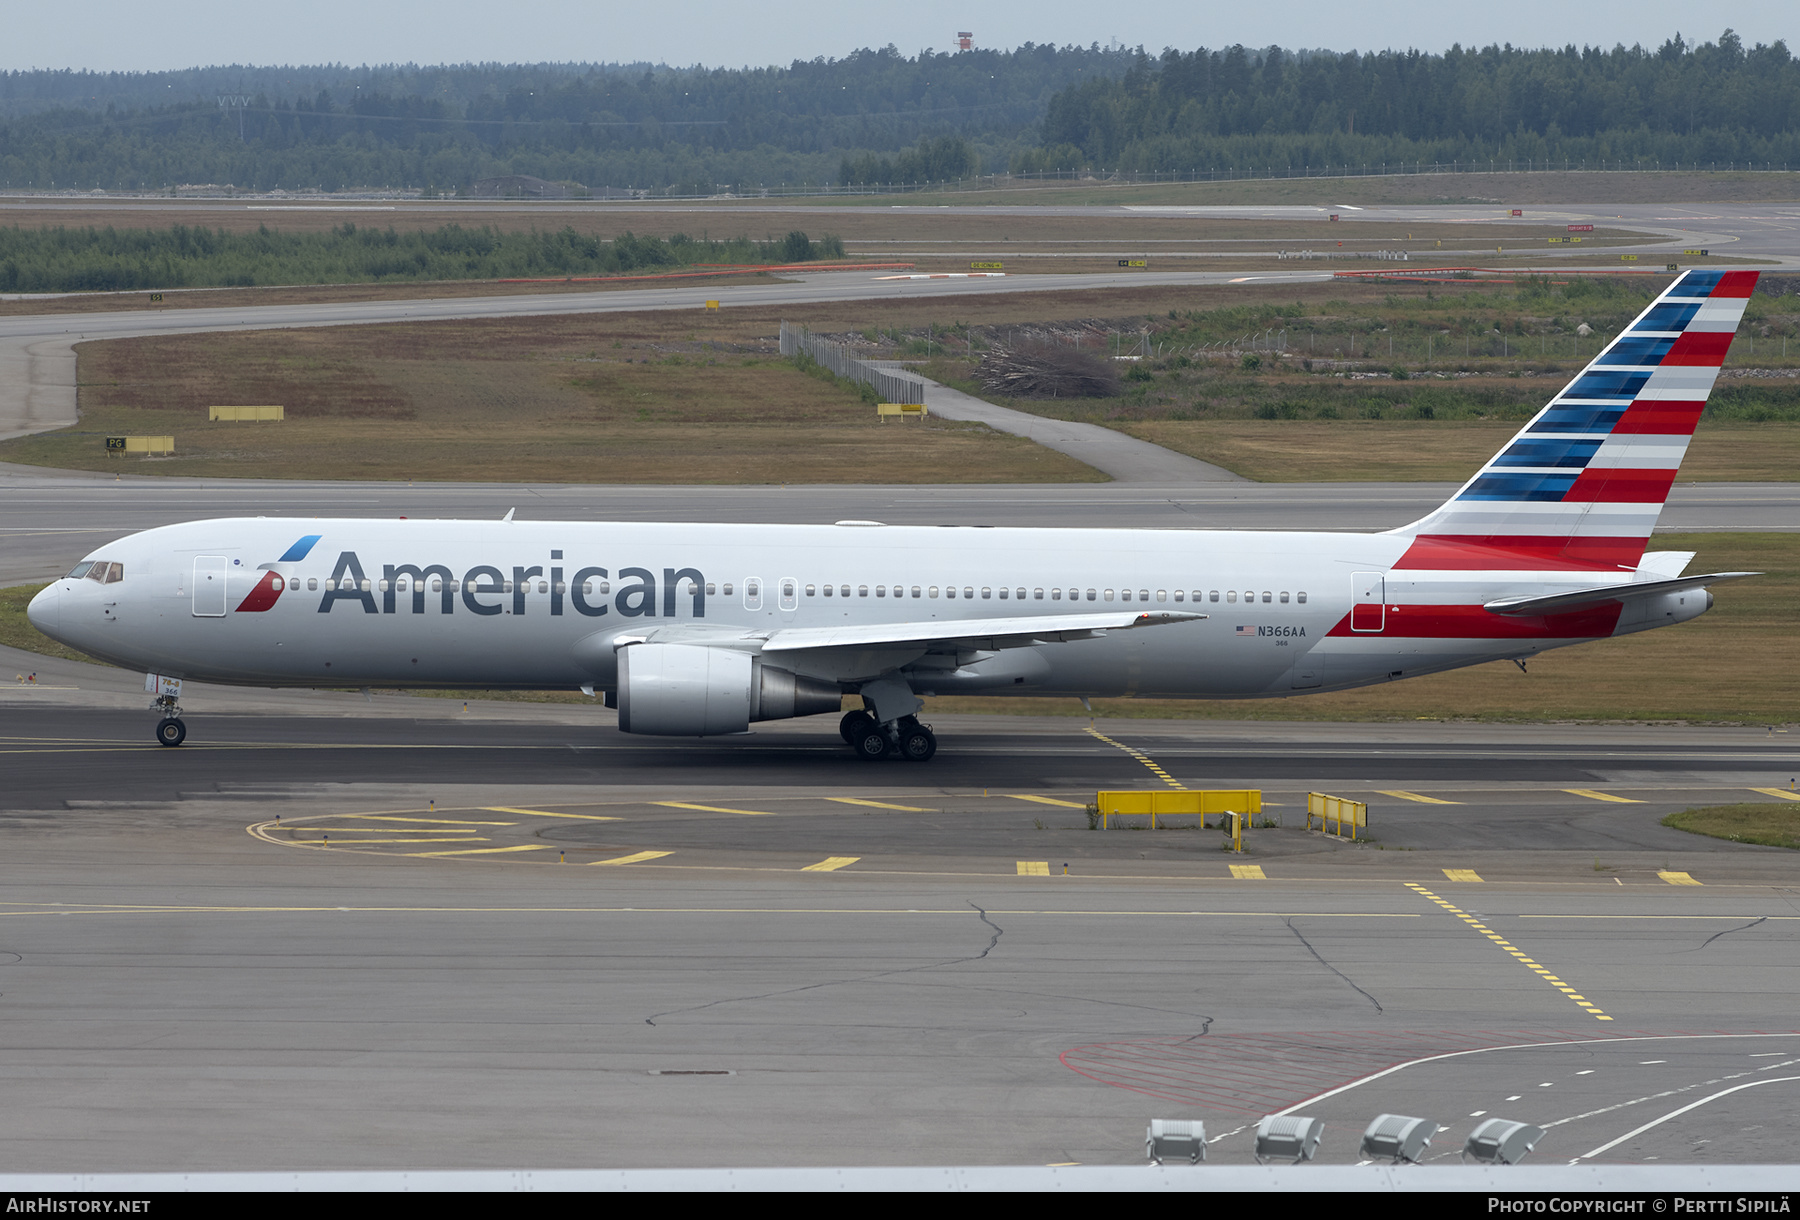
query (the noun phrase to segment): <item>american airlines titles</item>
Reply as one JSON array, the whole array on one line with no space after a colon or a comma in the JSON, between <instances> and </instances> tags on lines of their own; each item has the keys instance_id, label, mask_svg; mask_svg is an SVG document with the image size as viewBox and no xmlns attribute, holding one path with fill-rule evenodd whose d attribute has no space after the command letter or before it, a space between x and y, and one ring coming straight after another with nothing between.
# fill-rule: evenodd
<instances>
[{"instance_id":1,"label":"american airlines titles","mask_svg":"<svg viewBox=\"0 0 1800 1220\"><path fill-rule=\"evenodd\" d=\"M676 617L679 595L691 598L692 617L705 618L706 580L697 568L664 568L660 578L650 569L628 566L617 571L618 588L609 588L612 577L606 567L588 566L577 570L565 582L563 566L512 566L510 579L499 567L484 564L471 567L460 579L442 564L384 564L380 590L373 588L355 551L344 551L338 559L319 606L319 613L329 613L339 601L357 603L365 614L400 614L402 592L410 596L412 614L425 613L428 582L437 581L429 594L438 598L440 613L451 614L459 596L467 612L482 616L500 615L508 610L503 601L481 601L485 597L511 597L511 614L525 615L531 581L547 577L550 617L563 616L566 605L579 615L596 618L615 610L621 617ZM411 587L404 592L397 586L405 578ZM594 581L602 582L599 595L592 591ZM559 550L551 558L561 559Z\"/></svg>"}]
</instances>

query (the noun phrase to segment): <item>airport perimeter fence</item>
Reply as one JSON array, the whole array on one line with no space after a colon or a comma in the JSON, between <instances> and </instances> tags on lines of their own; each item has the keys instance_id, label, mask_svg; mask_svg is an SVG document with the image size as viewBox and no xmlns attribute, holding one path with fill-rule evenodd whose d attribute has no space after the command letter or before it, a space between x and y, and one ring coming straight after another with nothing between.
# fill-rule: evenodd
<instances>
[{"instance_id":1,"label":"airport perimeter fence","mask_svg":"<svg viewBox=\"0 0 1800 1220\"><path fill-rule=\"evenodd\" d=\"M785 357L805 355L838 376L871 386L880 395L883 403L924 404L924 386L921 381L895 373L852 355L844 345L831 342L814 335L805 327L783 321L780 325L780 352Z\"/></svg>"}]
</instances>

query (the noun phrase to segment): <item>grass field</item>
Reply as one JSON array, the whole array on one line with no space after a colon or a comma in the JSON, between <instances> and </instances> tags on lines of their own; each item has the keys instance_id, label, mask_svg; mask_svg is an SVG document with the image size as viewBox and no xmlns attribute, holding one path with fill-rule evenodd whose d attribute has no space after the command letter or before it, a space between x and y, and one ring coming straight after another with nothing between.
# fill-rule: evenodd
<instances>
[{"instance_id":1,"label":"grass field","mask_svg":"<svg viewBox=\"0 0 1800 1220\"><path fill-rule=\"evenodd\" d=\"M771 324L654 313L156 337L80 345L79 356L80 427L0 444L0 459L52 466L178 475L405 480L630 483L1063 482L1101 479L1100 474L1051 450L980 426L943 421L883 424L856 387L809 375L775 355ZM175 456L107 458L102 438L107 434L176 436ZM287 412L283 423L208 423L207 406L221 404L281 404Z\"/></svg>"},{"instance_id":2,"label":"grass field","mask_svg":"<svg viewBox=\"0 0 1800 1220\"><path fill-rule=\"evenodd\" d=\"M1737 804L1694 808L1670 815L1662 819L1663 825L1692 833L1739 842L1793 849L1800 848L1800 804L1770 802Z\"/></svg>"},{"instance_id":3,"label":"grass field","mask_svg":"<svg viewBox=\"0 0 1800 1220\"><path fill-rule=\"evenodd\" d=\"M1505 722L1594 721L1792 725L1800 721L1800 699L1792 676L1800 670L1800 639L1794 606L1800 605L1800 539L1790 534L1658 535L1654 550L1698 550L1690 572L1756 570L1766 575L1718 587L1716 607L1693 623L1554 651L1533 659L1526 674L1507 661L1352 691L1263 700L1095 700L1095 714L1117 718L1324 721L1468 720ZM929 698L925 713L1081 716L1089 715L1074 699ZM40 585L0 590L0 644L73 659L83 659L36 632L24 618L24 607ZM447 692L448 697L517 699L568 702L586 699L572 692L512 693Z\"/></svg>"},{"instance_id":4,"label":"grass field","mask_svg":"<svg viewBox=\"0 0 1800 1220\"><path fill-rule=\"evenodd\" d=\"M1118 425L1130 434L1264 482L1422 481L1460 482L1469 478L1520 428L1518 422L1401 420L1271 421L1254 420L1156 421ZM1800 425L1785 423L1708 422L1697 431L1680 471L1681 481L1800 481Z\"/></svg>"}]
</instances>

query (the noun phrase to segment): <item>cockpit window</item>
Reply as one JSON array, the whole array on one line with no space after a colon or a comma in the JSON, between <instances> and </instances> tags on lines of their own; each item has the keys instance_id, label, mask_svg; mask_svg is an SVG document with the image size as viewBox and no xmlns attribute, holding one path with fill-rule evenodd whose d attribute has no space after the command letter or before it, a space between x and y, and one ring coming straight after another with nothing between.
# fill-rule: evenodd
<instances>
[{"instance_id":1,"label":"cockpit window","mask_svg":"<svg viewBox=\"0 0 1800 1220\"><path fill-rule=\"evenodd\" d=\"M86 565L85 578L103 584L120 582L123 578L123 564L118 562L99 561ZM78 565L77 569L70 576L75 578L81 571L82 565Z\"/></svg>"},{"instance_id":2,"label":"cockpit window","mask_svg":"<svg viewBox=\"0 0 1800 1220\"><path fill-rule=\"evenodd\" d=\"M75 566L67 575L66 579L80 579L87 575L89 571L94 565L91 561L83 561Z\"/></svg>"}]
</instances>

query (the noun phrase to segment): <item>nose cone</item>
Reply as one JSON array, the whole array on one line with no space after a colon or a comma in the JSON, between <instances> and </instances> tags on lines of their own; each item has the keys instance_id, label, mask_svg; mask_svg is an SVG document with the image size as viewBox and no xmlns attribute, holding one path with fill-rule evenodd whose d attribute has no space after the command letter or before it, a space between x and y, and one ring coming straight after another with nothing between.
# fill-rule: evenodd
<instances>
[{"instance_id":1,"label":"nose cone","mask_svg":"<svg viewBox=\"0 0 1800 1220\"><path fill-rule=\"evenodd\" d=\"M27 608L27 617L32 626L46 635L56 638L60 625L61 581L51 584L42 590L32 599Z\"/></svg>"}]
</instances>

